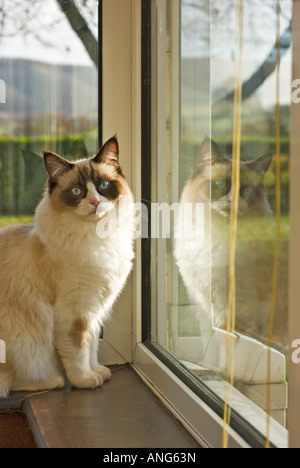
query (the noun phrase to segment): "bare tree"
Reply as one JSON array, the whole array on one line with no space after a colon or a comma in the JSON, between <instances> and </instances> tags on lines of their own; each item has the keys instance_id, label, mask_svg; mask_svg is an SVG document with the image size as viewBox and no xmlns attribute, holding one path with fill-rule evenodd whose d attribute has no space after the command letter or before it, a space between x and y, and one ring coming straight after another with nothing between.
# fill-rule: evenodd
<instances>
[{"instance_id":1,"label":"bare tree","mask_svg":"<svg viewBox=\"0 0 300 468\"><path fill-rule=\"evenodd\" d=\"M195 34L194 30L196 29L200 47L204 54L217 54L222 55L235 34L235 28L236 0L215 0L211 3L204 0L182 0L183 10L183 35L188 43L190 38L195 40ZM245 42L249 41L252 44L259 44L269 38L268 33L275 31L276 3L272 0L246 0L247 11L246 15L247 27L244 32L245 36ZM265 81L274 71L276 67L277 45L275 42L266 57L258 67L251 77L243 83L243 100L249 98ZM280 12L280 16L283 21L288 24L280 38L280 59L287 51L291 45L291 12L290 8L291 2L286 1L284 6L288 8L282 8ZM230 91L225 97L225 100L229 101L233 99L234 91ZM257 18L258 10L260 13L259 18L260 28L257 27ZM215 35L221 34L222 40L217 41Z\"/></svg>"},{"instance_id":2,"label":"bare tree","mask_svg":"<svg viewBox=\"0 0 300 468\"><path fill-rule=\"evenodd\" d=\"M242 86L242 100L248 99L265 81L276 69L277 57L277 49L278 45L275 42L274 46L264 61L248 80L245 81ZM279 50L280 60L290 47L291 43L291 22L281 36L279 42L280 42L279 46L280 48ZM234 91L231 91L221 100L232 101L234 96Z\"/></svg>"},{"instance_id":3,"label":"bare tree","mask_svg":"<svg viewBox=\"0 0 300 468\"><path fill-rule=\"evenodd\" d=\"M19 36L23 37L25 42L30 37L34 38L46 48L54 48L58 49L63 47L66 53L70 50L70 43L59 43L51 37L52 31L57 31L57 27L64 24L66 17L73 30L81 41L93 63L98 67L98 43L96 35L93 31L97 29L98 10L99 0L54 0L50 2L43 0L0 0L0 43L5 39ZM45 14L45 9L52 5L55 6L56 2L61 12L53 9L51 15Z\"/></svg>"},{"instance_id":4,"label":"bare tree","mask_svg":"<svg viewBox=\"0 0 300 468\"><path fill-rule=\"evenodd\" d=\"M98 67L98 44L97 40L94 36L89 27L87 22L83 16L73 0L57 0L63 12L66 16L72 28L75 32L82 42L94 64Z\"/></svg>"}]
</instances>

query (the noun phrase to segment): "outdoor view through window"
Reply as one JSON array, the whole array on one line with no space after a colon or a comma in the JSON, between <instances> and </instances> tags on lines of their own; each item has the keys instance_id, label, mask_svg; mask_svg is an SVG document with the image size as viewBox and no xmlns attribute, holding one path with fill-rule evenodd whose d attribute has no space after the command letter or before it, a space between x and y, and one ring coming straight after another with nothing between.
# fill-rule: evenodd
<instances>
[{"instance_id":1,"label":"outdoor view through window","mask_svg":"<svg viewBox=\"0 0 300 468\"><path fill-rule=\"evenodd\" d=\"M166 199L173 208L175 229L169 238L152 239L153 258L152 267L153 288L152 301L152 340L170 352L221 397L225 398L226 388L222 383L228 370L228 331L227 316L229 297L230 214L234 195L232 180L233 128L237 110L234 104L234 84L237 77L242 79L241 115L241 158L239 174L240 181L235 258L235 285L236 313L234 329L230 328L234 381L234 385L245 397L244 406L250 398L262 410L267 410L275 421L286 427L286 357L288 350L288 254L289 232L289 147L291 80L291 1L255 0L167 1L153 2L153 21L158 29L152 33L153 133L152 137L153 157L157 156L159 171L154 163L152 197L162 213ZM276 163L276 148L280 145L280 177ZM265 422L261 425L258 416L253 423L259 430L265 431ZM242 55L238 57L236 41L242 37ZM271 308L276 297L274 319L270 325ZM274 266L277 262L278 274L274 290ZM166 119L166 137L162 130L162 119ZM279 120L275 109L280 109L280 127L275 125ZM276 190L280 195L280 206L276 205ZM268 345L272 347L270 362L268 356ZM237 23L237 14L243 21L242 26Z\"/></svg>"},{"instance_id":2,"label":"outdoor view through window","mask_svg":"<svg viewBox=\"0 0 300 468\"><path fill-rule=\"evenodd\" d=\"M51 150L70 159L76 159L95 153L98 146L98 76L97 72L98 60L97 42L98 12L98 0L83 1L41 0L8 0L1 3L0 12L0 76L3 86L0 107L0 226L16 222L16 217L21 216L24 221L31 218L44 190L46 175L41 150Z\"/></svg>"}]
</instances>

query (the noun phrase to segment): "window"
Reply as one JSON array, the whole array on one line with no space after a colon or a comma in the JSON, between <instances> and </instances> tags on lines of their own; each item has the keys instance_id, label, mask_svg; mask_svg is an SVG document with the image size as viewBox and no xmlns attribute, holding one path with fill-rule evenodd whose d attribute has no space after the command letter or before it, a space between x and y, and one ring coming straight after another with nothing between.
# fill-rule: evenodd
<instances>
[{"instance_id":1,"label":"window","mask_svg":"<svg viewBox=\"0 0 300 468\"><path fill-rule=\"evenodd\" d=\"M41 150L49 149L72 159L77 159L94 153L98 147L98 0L90 0L86 2L32 0L4 2L0 11L1 30L0 35L1 46L0 63L1 94L0 109L0 203L1 225L16 221L16 217L21 217L22 221L30 220L43 192L46 176L41 157Z\"/></svg>"},{"instance_id":2,"label":"window","mask_svg":"<svg viewBox=\"0 0 300 468\"><path fill-rule=\"evenodd\" d=\"M232 407L231 424L252 446L286 446L288 421L286 417L287 402L286 359L289 351L288 310L289 194L290 92L291 70L291 28L292 4L290 0L259 2L233 0L225 3L221 1L153 1L149 7L144 1L144 27L148 27L148 36L144 35L144 89L143 158L143 199L152 201L147 210L151 221L148 236L143 242L144 268L144 344L167 365L222 417L227 406ZM231 243L230 222L235 187L232 178L235 114L239 109L234 103L234 82L239 77L242 84L239 192L234 283L229 275ZM227 322L229 295L235 286L236 314L234 324ZM244 22L239 26L243 40L242 56L238 57L236 17ZM230 364L233 370L230 378Z\"/></svg>"}]
</instances>

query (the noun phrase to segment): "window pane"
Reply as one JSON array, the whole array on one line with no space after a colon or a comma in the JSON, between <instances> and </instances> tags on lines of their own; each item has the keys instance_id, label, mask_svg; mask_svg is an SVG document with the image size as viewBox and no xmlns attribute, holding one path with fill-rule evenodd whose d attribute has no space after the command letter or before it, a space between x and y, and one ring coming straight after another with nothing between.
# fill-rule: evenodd
<instances>
[{"instance_id":1,"label":"window pane","mask_svg":"<svg viewBox=\"0 0 300 468\"><path fill-rule=\"evenodd\" d=\"M259 411L253 420L241 413L260 432L265 434L266 424L272 426L272 434L279 445L287 433L282 430L277 440L273 428L286 427L286 355L288 351L288 255L289 233L289 127L291 67L291 28L292 0L280 0L280 14L274 1L245 0L243 17L242 92L241 116L242 120L240 178L235 256L235 281L229 278L230 264L229 254L233 236L229 233L234 191L232 184L234 118L236 110L234 103L234 83L237 75L236 38L239 0L153 1L152 6L152 205L151 209L152 259L152 316L151 339L177 359L221 398L225 398L228 373L232 362L235 387L233 401L241 395L243 404ZM229 327L227 321L230 289L235 286L236 314L234 327ZM276 126L276 109L280 109L280 127ZM280 54L280 74L275 70ZM279 32L281 47L275 47ZM280 83L279 96L275 90ZM265 416L266 409L272 418ZM275 307L272 321L273 302Z\"/></svg>"},{"instance_id":2,"label":"window pane","mask_svg":"<svg viewBox=\"0 0 300 468\"><path fill-rule=\"evenodd\" d=\"M0 225L16 221L16 216L25 215L24 220L29 219L42 195L46 178L41 150L51 150L73 160L96 152L98 141L98 91L97 56L98 0L83 1L39 0L10 0L2 3L0 11L0 39L1 43L0 62L1 95L0 104L0 210L1 216Z\"/></svg>"}]
</instances>

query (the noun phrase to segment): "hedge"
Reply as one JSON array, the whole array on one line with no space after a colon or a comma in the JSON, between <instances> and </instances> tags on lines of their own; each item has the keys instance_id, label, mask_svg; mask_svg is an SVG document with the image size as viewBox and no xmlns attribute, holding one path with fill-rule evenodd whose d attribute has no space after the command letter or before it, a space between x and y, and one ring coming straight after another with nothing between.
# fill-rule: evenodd
<instances>
[{"instance_id":1,"label":"hedge","mask_svg":"<svg viewBox=\"0 0 300 468\"><path fill-rule=\"evenodd\" d=\"M89 156L87 140L91 135L81 134L71 134L66 136L52 137L47 136L37 137L16 136L12 137L0 137L0 214L33 214L36 207L43 193L47 176L42 159L42 150L51 150L72 160ZM180 178L179 183L180 189L184 186L196 162L201 141L184 136L181 143ZM253 159L266 152L274 152L275 146L275 139L270 137L242 137L242 158L248 160ZM288 213L289 195L289 137L283 136L281 140L281 172L282 208L283 212ZM272 164L266 178L266 185L270 202L274 207L275 201L275 165ZM219 137L215 139L224 154L231 155L232 147L232 139ZM96 135L92 136L97 147Z\"/></svg>"},{"instance_id":2,"label":"hedge","mask_svg":"<svg viewBox=\"0 0 300 468\"><path fill-rule=\"evenodd\" d=\"M47 150L55 152L64 156L71 160L75 160L89 155L87 148L86 140L91 135L81 134L71 134L73 135L54 137L45 136L39 137L32 137L16 136L8 138L4 137L0 137L0 213L5 214L33 214L36 206L42 197L47 177L42 156L42 151ZM96 148L96 135L94 135L95 143Z\"/></svg>"}]
</instances>

